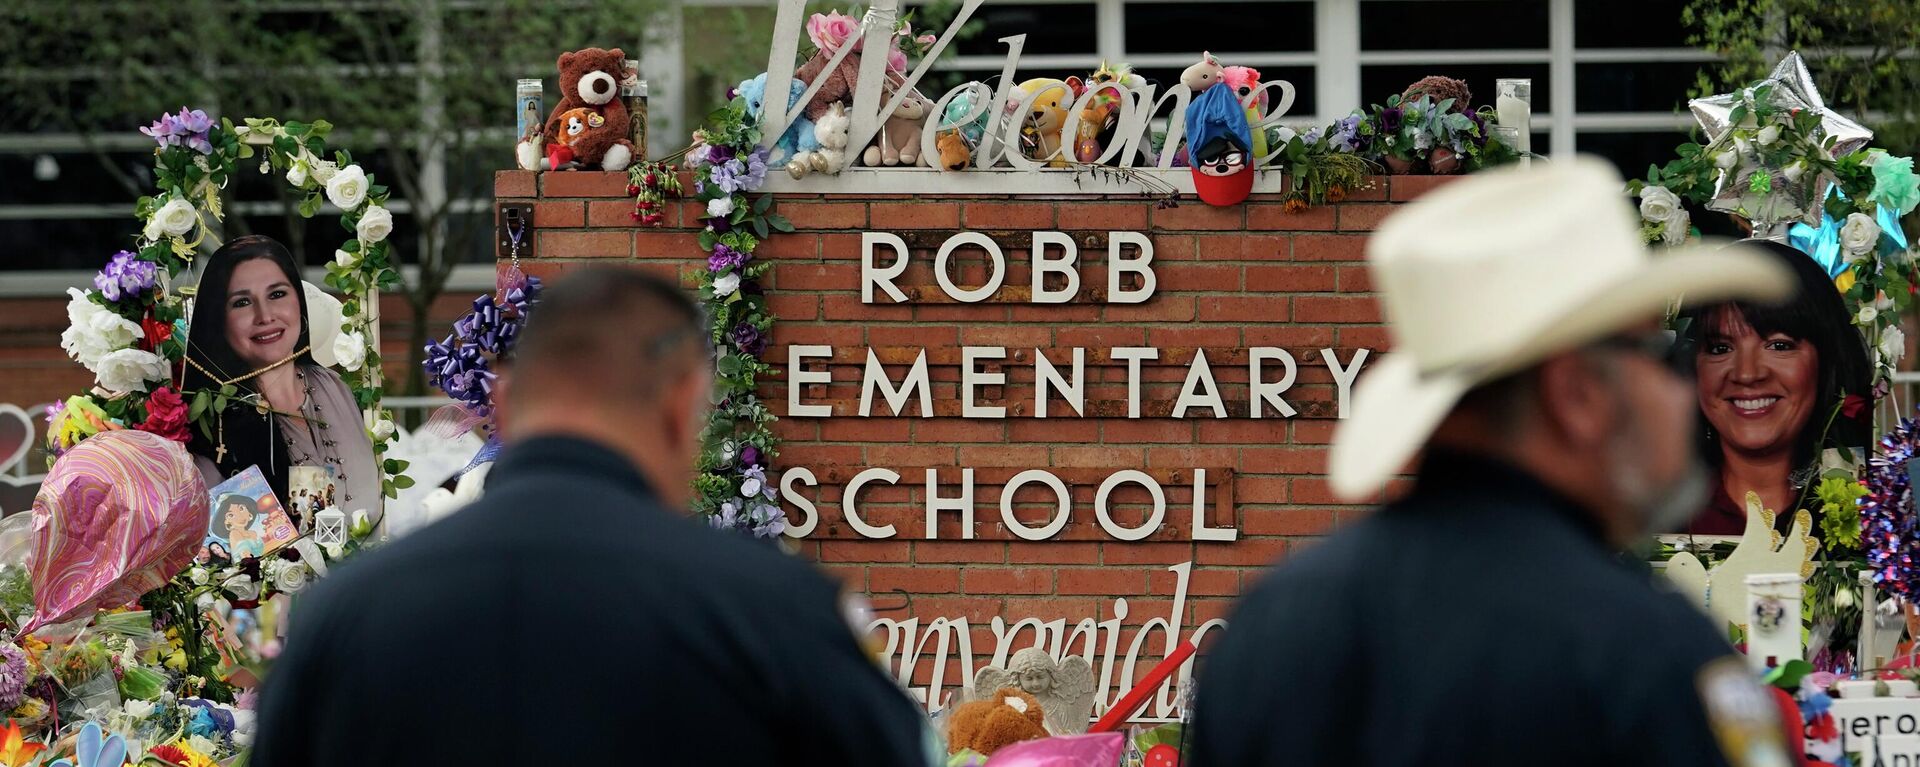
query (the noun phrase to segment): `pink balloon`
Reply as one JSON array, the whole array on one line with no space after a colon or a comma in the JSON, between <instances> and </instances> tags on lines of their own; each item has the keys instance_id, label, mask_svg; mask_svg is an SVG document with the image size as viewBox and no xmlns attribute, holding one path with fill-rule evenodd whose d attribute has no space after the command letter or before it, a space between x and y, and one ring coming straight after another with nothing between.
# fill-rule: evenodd
<instances>
[{"instance_id":1,"label":"pink balloon","mask_svg":"<svg viewBox=\"0 0 1920 767\"><path fill-rule=\"evenodd\" d=\"M190 562L199 541L206 535L207 486L183 445L144 431L122 430L100 433L81 442L57 461L42 483L33 505L34 548L29 563L36 610L25 630L62 622L94 610L121 606L164 584Z\"/></svg>"},{"instance_id":2,"label":"pink balloon","mask_svg":"<svg viewBox=\"0 0 1920 767\"><path fill-rule=\"evenodd\" d=\"M1118 767L1124 751L1124 734L1119 731L1078 735L1056 736L1010 744L996 751L987 762L987 767Z\"/></svg>"}]
</instances>

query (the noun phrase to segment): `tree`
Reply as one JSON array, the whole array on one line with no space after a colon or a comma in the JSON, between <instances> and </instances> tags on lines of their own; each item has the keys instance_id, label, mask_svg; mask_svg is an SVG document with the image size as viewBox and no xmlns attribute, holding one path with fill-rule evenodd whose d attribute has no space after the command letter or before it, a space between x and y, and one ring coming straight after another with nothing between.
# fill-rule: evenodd
<instances>
[{"instance_id":1,"label":"tree","mask_svg":"<svg viewBox=\"0 0 1920 767\"><path fill-rule=\"evenodd\" d=\"M338 126L329 143L348 150L406 204L405 227L415 238L394 240L399 263L418 268L406 278L404 293L413 315L407 392L424 391L418 361L429 335L428 312L456 265L474 253L491 253L490 206L464 207L461 200L491 200L493 172L512 166L514 81L535 76L553 84L558 52L592 46L621 48L638 59L650 12L668 6L664 0L378 0L352 3L267 0L171 0L155 3L28 0L0 11L0 100L33 130L75 134L126 191L127 204L152 191L139 170L115 163L102 137L130 133L165 112L186 105L231 118L325 119ZM296 257L308 266L321 264L333 254L305 252L306 226L334 227L331 208L307 222L279 179L242 179L225 190L228 233L246 232L264 223L231 203L241 200L277 199Z\"/></svg>"},{"instance_id":2,"label":"tree","mask_svg":"<svg viewBox=\"0 0 1920 767\"><path fill-rule=\"evenodd\" d=\"M1914 0L1691 0L1681 18L1693 32L1688 41L1723 58L1700 72L1697 83L1700 94L1724 93L1765 76L1787 50L1801 51L1831 108L1850 115L1876 132L1874 144L1896 155L1911 155L1920 149L1920 57L1914 56L1920 36L1920 4Z\"/></svg>"}]
</instances>

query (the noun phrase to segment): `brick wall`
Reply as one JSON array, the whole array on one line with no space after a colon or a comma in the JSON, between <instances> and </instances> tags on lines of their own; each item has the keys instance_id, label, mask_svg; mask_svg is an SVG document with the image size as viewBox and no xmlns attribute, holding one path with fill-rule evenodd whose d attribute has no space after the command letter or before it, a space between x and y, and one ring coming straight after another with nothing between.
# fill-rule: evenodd
<instances>
[{"instance_id":1,"label":"brick wall","mask_svg":"<svg viewBox=\"0 0 1920 767\"><path fill-rule=\"evenodd\" d=\"M1242 207L1213 208L1190 199L1173 209L1157 209L1150 201L990 196L779 195L778 206L800 230L765 241L757 255L778 263L766 282L777 323L767 359L785 366L788 344L832 345L833 385L809 385L808 402L834 404L831 418L786 417L785 380L766 382L761 395L783 415L777 430L786 441L777 466L812 468L822 486L803 490L820 507L819 527L796 547L849 585L870 595L882 618L968 617L976 653L993 650L991 619L1113 619L1118 598L1128 602L1120 648L1147 619L1170 617L1179 563L1193 562L1180 619L1183 636L1203 621L1227 616L1232 600L1269 565L1361 512L1333 501L1324 479L1324 450L1334 423L1334 385L1318 350L1330 347L1345 362L1357 349L1387 346L1362 257L1366 236L1386 214L1444 178L1383 178L1342 204L1288 214L1275 199L1257 196ZM696 241L698 208L676 204L662 230L633 227L624 174L501 172L495 185L499 201L535 203L538 257L524 263L528 272L550 276L589 264L613 264L678 276L686 285L705 263ZM959 304L935 287L931 251L959 229L986 232L1005 250L1010 273L998 295L982 303ZM1013 537L1000 521L1000 484L1019 470L1048 467L1072 486L1071 520L1055 539L1030 543ZM1096 524L1092 497L1101 479L1118 469L1142 469L1167 486L1167 525L1143 541L1116 541ZM923 347L931 369L936 415L896 417L881 403L871 419L854 415L867 348L872 348L896 378ZM1029 232L1065 230L1078 241L1083 294L1067 305L1027 304ZM1147 232L1154 244L1158 292L1143 305L1105 305L1107 235L1112 230ZM863 305L859 288L860 232L868 229L897 233L913 247L913 263L899 282L912 299L906 304ZM1087 347L1088 417L1032 417L1035 348L1063 366L1074 346ZM1246 418L1247 348L1284 347L1299 361L1298 381L1287 397L1299 416ZM1008 347L1007 384L984 391L980 404L1007 406L1005 420L962 419L957 389L961 345ZM1166 417L1196 350L1205 350L1233 417ZM957 512L940 515L937 540L925 540L924 471L938 469L944 496L957 495L962 467L976 470L974 539L964 541ZM895 538L871 541L854 534L839 508L844 483L865 467L886 467L901 474L898 486L870 485L861 495L860 513L869 524L897 526ZM1144 419L1126 419L1126 367L1106 353L1121 346L1154 346L1162 353L1142 371ZM1193 470L1208 470L1209 526L1238 529L1234 543L1193 542L1190 536ZM1021 522L1041 525L1054 511L1051 492L1030 484L1015 497ZM1146 518L1146 490L1131 484L1115 493L1115 522L1132 526ZM977 248L952 269L963 288L983 284L986 268Z\"/></svg>"}]
</instances>

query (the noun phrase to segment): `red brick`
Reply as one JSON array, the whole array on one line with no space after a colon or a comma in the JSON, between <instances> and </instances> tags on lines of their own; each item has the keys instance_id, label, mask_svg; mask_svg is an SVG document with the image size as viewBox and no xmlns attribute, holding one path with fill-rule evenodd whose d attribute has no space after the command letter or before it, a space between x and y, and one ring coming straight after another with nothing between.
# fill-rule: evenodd
<instances>
[{"instance_id":1,"label":"red brick","mask_svg":"<svg viewBox=\"0 0 1920 767\"><path fill-rule=\"evenodd\" d=\"M1147 570L1116 568L1097 568L1083 569L1060 569L1057 573L1056 593L1064 595L1072 594L1133 596L1147 593Z\"/></svg>"},{"instance_id":2,"label":"red brick","mask_svg":"<svg viewBox=\"0 0 1920 767\"><path fill-rule=\"evenodd\" d=\"M1378 353L1388 350L1391 345L1391 333L1386 327L1376 326L1374 327L1343 327L1338 330L1339 343L1342 347L1369 348ZM1378 358L1370 357L1370 364Z\"/></svg>"},{"instance_id":3,"label":"red brick","mask_svg":"<svg viewBox=\"0 0 1920 767\"><path fill-rule=\"evenodd\" d=\"M1347 273L1344 269L1337 272L1332 266L1264 265L1246 266L1246 285L1249 292L1285 293L1302 292L1330 292L1340 288L1340 279Z\"/></svg>"},{"instance_id":4,"label":"red brick","mask_svg":"<svg viewBox=\"0 0 1920 767\"><path fill-rule=\"evenodd\" d=\"M926 619L941 617L952 619L965 618L972 625L989 624L993 618L1002 616L1002 600L995 598L961 596L922 598L913 600L913 614Z\"/></svg>"},{"instance_id":5,"label":"red brick","mask_svg":"<svg viewBox=\"0 0 1920 767\"><path fill-rule=\"evenodd\" d=\"M1083 467L1119 469L1140 467L1144 461L1144 452L1138 448L1106 446L1093 447L1063 446L1054 449L1054 465L1060 467Z\"/></svg>"},{"instance_id":6,"label":"red brick","mask_svg":"<svg viewBox=\"0 0 1920 767\"><path fill-rule=\"evenodd\" d=\"M1279 561L1286 553L1288 540L1284 538L1250 538L1244 536L1233 544L1197 545L1193 562L1201 566L1214 566L1218 565L1264 567Z\"/></svg>"},{"instance_id":7,"label":"red brick","mask_svg":"<svg viewBox=\"0 0 1920 767\"><path fill-rule=\"evenodd\" d=\"M1187 231L1204 230L1227 231L1244 229L1246 220L1244 205L1218 207L1204 204L1197 200L1183 200L1179 207L1151 211L1152 227L1157 230Z\"/></svg>"},{"instance_id":8,"label":"red brick","mask_svg":"<svg viewBox=\"0 0 1920 767\"><path fill-rule=\"evenodd\" d=\"M1240 328L1234 327L1200 326L1184 327L1155 327L1147 329L1148 344L1156 348L1183 347L1212 347L1222 349L1236 349L1241 346L1242 333Z\"/></svg>"},{"instance_id":9,"label":"red brick","mask_svg":"<svg viewBox=\"0 0 1920 767\"><path fill-rule=\"evenodd\" d=\"M904 442L908 440L912 427L911 420L903 418L861 418L857 416L842 416L821 420L821 440L829 442ZM886 410L883 404L877 412ZM908 479L903 476L902 483Z\"/></svg>"},{"instance_id":10,"label":"red brick","mask_svg":"<svg viewBox=\"0 0 1920 767\"><path fill-rule=\"evenodd\" d=\"M996 564L1005 561L1006 544L992 541L939 541L913 540L912 545L915 563L945 563Z\"/></svg>"},{"instance_id":11,"label":"red brick","mask_svg":"<svg viewBox=\"0 0 1920 767\"><path fill-rule=\"evenodd\" d=\"M1198 303L1198 319L1202 322L1231 322L1242 323L1287 322L1292 316L1288 298L1283 295L1270 296L1248 295L1201 296Z\"/></svg>"},{"instance_id":12,"label":"red brick","mask_svg":"<svg viewBox=\"0 0 1920 767\"><path fill-rule=\"evenodd\" d=\"M1196 301L1194 297L1171 295L1165 292L1158 292L1146 302L1139 304L1109 304L1104 309L1104 320L1112 322L1192 322L1196 316Z\"/></svg>"},{"instance_id":13,"label":"red brick","mask_svg":"<svg viewBox=\"0 0 1920 767\"><path fill-rule=\"evenodd\" d=\"M778 206L778 212L786 217L801 231L824 229L857 229L867 226L867 204L856 202L836 201L832 202L795 202L783 203ZM855 258L859 256L857 239L850 257Z\"/></svg>"},{"instance_id":14,"label":"red brick","mask_svg":"<svg viewBox=\"0 0 1920 767\"><path fill-rule=\"evenodd\" d=\"M494 194L497 199L516 198L529 198L537 195L537 177L535 172L518 170L501 170L495 172L495 187Z\"/></svg>"},{"instance_id":15,"label":"red brick","mask_svg":"<svg viewBox=\"0 0 1920 767\"><path fill-rule=\"evenodd\" d=\"M1389 176L1372 176L1362 186L1348 190L1347 195L1343 202L1383 202L1389 200Z\"/></svg>"},{"instance_id":16,"label":"red brick","mask_svg":"<svg viewBox=\"0 0 1920 767\"><path fill-rule=\"evenodd\" d=\"M779 265L773 272L778 290L817 291L858 291L858 267L850 264L808 264L796 263ZM787 235L781 235L768 242L775 242ZM761 254L756 249L756 256Z\"/></svg>"},{"instance_id":17,"label":"red brick","mask_svg":"<svg viewBox=\"0 0 1920 767\"><path fill-rule=\"evenodd\" d=\"M890 540L824 541L820 542L820 562L909 562L909 547L898 540Z\"/></svg>"},{"instance_id":18,"label":"red brick","mask_svg":"<svg viewBox=\"0 0 1920 767\"><path fill-rule=\"evenodd\" d=\"M628 258L632 256L633 236L623 231L563 232L538 232L538 244L540 256L547 258Z\"/></svg>"},{"instance_id":19,"label":"red brick","mask_svg":"<svg viewBox=\"0 0 1920 767\"><path fill-rule=\"evenodd\" d=\"M1099 437L1097 420L1074 417L1071 406L1055 397L1049 406L1049 419L1025 418L1013 419L1009 426L1009 439L1014 442L1043 443L1080 443L1097 442Z\"/></svg>"},{"instance_id":20,"label":"red brick","mask_svg":"<svg viewBox=\"0 0 1920 767\"><path fill-rule=\"evenodd\" d=\"M1290 238L1285 235L1258 235L1241 232L1240 233L1197 236L1197 256L1200 261L1211 263L1227 261L1284 261L1290 259Z\"/></svg>"},{"instance_id":21,"label":"red brick","mask_svg":"<svg viewBox=\"0 0 1920 767\"><path fill-rule=\"evenodd\" d=\"M630 228L638 226L638 222L633 218L634 206L632 202L627 200L594 200L586 202L586 226L593 228ZM539 215L536 211L536 224L545 225L539 219Z\"/></svg>"},{"instance_id":22,"label":"red brick","mask_svg":"<svg viewBox=\"0 0 1920 767\"><path fill-rule=\"evenodd\" d=\"M1371 272L1368 268L1357 266L1343 266L1338 269L1338 291L1350 293L1372 292Z\"/></svg>"},{"instance_id":23,"label":"red brick","mask_svg":"<svg viewBox=\"0 0 1920 767\"><path fill-rule=\"evenodd\" d=\"M633 254L637 258L679 259L704 265L707 253L699 246L699 238L697 232L641 228L633 234L634 246Z\"/></svg>"},{"instance_id":24,"label":"red brick","mask_svg":"<svg viewBox=\"0 0 1920 767\"><path fill-rule=\"evenodd\" d=\"M1294 299L1294 321L1305 323L1376 323L1380 322L1378 303L1370 296L1301 296Z\"/></svg>"},{"instance_id":25,"label":"red brick","mask_svg":"<svg viewBox=\"0 0 1920 767\"><path fill-rule=\"evenodd\" d=\"M1293 259L1297 261L1323 261L1364 262L1365 235L1301 234L1293 237Z\"/></svg>"},{"instance_id":26,"label":"red brick","mask_svg":"<svg viewBox=\"0 0 1920 767\"><path fill-rule=\"evenodd\" d=\"M1156 297L1167 292L1237 291L1241 288L1241 267L1230 265L1200 265L1168 264L1155 266L1157 281Z\"/></svg>"},{"instance_id":27,"label":"red brick","mask_svg":"<svg viewBox=\"0 0 1920 767\"><path fill-rule=\"evenodd\" d=\"M820 253L820 236L807 232L781 233L761 242L754 252L757 258L808 260L819 258Z\"/></svg>"},{"instance_id":28,"label":"red brick","mask_svg":"<svg viewBox=\"0 0 1920 767\"><path fill-rule=\"evenodd\" d=\"M1461 178L1460 176L1409 175L1391 176L1391 201L1396 202L1409 202L1434 189Z\"/></svg>"},{"instance_id":29,"label":"red brick","mask_svg":"<svg viewBox=\"0 0 1920 767\"><path fill-rule=\"evenodd\" d=\"M962 572L963 591L972 594L1047 594L1053 592L1054 572L1049 568L1019 568L965 567Z\"/></svg>"},{"instance_id":30,"label":"red brick","mask_svg":"<svg viewBox=\"0 0 1920 767\"><path fill-rule=\"evenodd\" d=\"M1188 443L1194 439L1194 424L1188 419L1102 419L1102 441L1111 444L1128 445L1142 443ZM1207 411L1189 410L1189 418L1198 418L1210 415Z\"/></svg>"},{"instance_id":31,"label":"red brick","mask_svg":"<svg viewBox=\"0 0 1920 767\"><path fill-rule=\"evenodd\" d=\"M960 589L960 568L920 565L909 567L867 567L867 590L877 594L900 590L916 594L939 593L957 593Z\"/></svg>"},{"instance_id":32,"label":"red brick","mask_svg":"<svg viewBox=\"0 0 1920 767\"><path fill-rule=\"evenodd\" d=\"M849 590L863 592L867 590L866 581L867 570L864 566L830 565L819 565L818 569L839 581Z\"/></svg>"},{"instance_id":33,"label":"red brick","mask_svg":"<svg viewBox=\"0 0 1920 767\"><path fill-rule=\"evenodd\" d=\"M871 227L878 230L931 228L938 229L957 229L959 225L959 206L955 203L916 202L899 203L873 203L870 208Z\"/></svg>"},{"instance_id":34,"label":"red brick","mask_svg":"<svg viewBox=\"0 0 1920 767\"><path fill-rule=\"evenodd\" d=\"M540 172L541 194L546 199L574 197L627 197L628 175L624 172L578 171Z\"/></svg>"},{"instance_id":35,"label":"red brick","mask_svg":"<svg viewBox=\"0 0 1920 767\"><path fill-rule=\"evenodd\" d=\"M1315 206L1298 213L1287 213L1282 205L1277 204L1256 204L1248 206L1247 217L1247 229L1257 231L1330 231L1335 229L1337 217L1336 210L1337 206L1331 205Z\"/></svg>"},{"instance_id":36,"label":"red brick","mask_svg":"<svg viewBox=\"0 0 1920 767\"><path fill-rule=\"evenodd\" d=\"M1240 592L1241 571L1229 569L1213 569L1199 568L1191 571L1188 577L1188 595L1193 596L1237 596ZM1156 595L1170 595L1176 592L1178 574L1167 570L1149 571L1149 593Z\"/></svg>"},{"instance_id":37,"label":"red brick","mask_svg":"<svg viewBox=\"0 0 1920 767\"><path fill-rule=\"evenodd\" d=\"M1172 565L1192 560L1195 546L1191 543L1155 542L1120 542L1110 540L1102 544L1102 563L1106 565Z\"/></svg>"},{"instance_id":38,"label":"red brick","mask_svg":"<svg viewBox=\"0 0 1920 767\"><path fill-rule=\"evenodd\" d=\"M1388 204L1366 203L1368 204L1351 204L1338 206L1339 212L1339 230L1344 231L1369 231L1374 229L1389 215L1398 209L1398 205Z\"/></svg>"},{"instance_id":39,"label":"red brick","mask_svg":"<svg viewBox=\"0 0 1920 767\"><path fill-rule=\"evenodd\" d=\"M1288 509L1244 509L1240 529L1243 535L1270 535L1287 536L1322 535L1332 531L1334 524L1334 514L1332 510L1315 508L1292 508Z\"/></svg>"},{"instance_id":40,"label":"red brick","mask_svg":"<svg viewBox=\"0 0 1920 767\"><path fill-rule=\"evenodd\" d=\"M1018 230L1041 230L1052 229L1055 225L1055 211L1052 202L1035 201L996 202L967 202L964 209L965 225L968 229L983 230L1013 229ZM1081 228L1080 222L1070 222L1074 228Z\"/></svg>"},{"instance_id":41,"label":"red brick","mask_svg":"<svg viewBox=\"0 0 1920 767\"><path fill-rule=\"evenodd\" d=\"M1093 543L1063 542L1048 541L1028 543L1013 543L1008 545L1008 562L1017 564L1024 563L1047 564L1094 564L1100 561L1099 544Z\"/></svg>"},{"instance_id":42,"label":"red brick","mask_svg":"<svg viewBox=\"0 0 1920 767\"><path fill-rule=\"evenodd\" d=\"M577 228L585 226L585 207L582 201L566 201L543 201L535 203L533 219L536 228Z\"/></svg>"},{"instance_id":43,"label":"red brick","mask_svg":"<svg viewBox=\"0 0 1920 767\"><path fill-rule=\"evenodd\" d=\"M1324 474L1327 467L1326 453L1324 449L1314 448L1277 447L1273 448L1246 448L1242 450L1238 469L1243 472L1252 472L1282 474Z\"/></svg>"},{"instance_id":44,"label":"red brick","mask_svg":"<svg viewBox=\"0 0 1920 767\"><path fill-rule=\"evenodd\" d=\"M1004 442L1006 438L1006 424L1005 420L952 418L915 419L913 430L914 442L942 444L959 443ZM983 402L976 399L977 403L983 405L1002 404Z\"/></svg>"},{"instance_id":45,"label":"red brick","mask_svg":"<svg viewBox=\"0 0 1920 767\"><path fill-rule=\"evenodd\" d=\"M1025 618L1036 618L1046 621L1061 619L1071 622L1095 616L1099 609L1099 601L1091 598L1023 598L1013 597L1006 600L1006 611L1003 616L1009 624Z\"/></svg>"},{"instance_id":46,"label":"red brick","mask_svg":"<svg viewBox=\"0 0 1920 767\"><path fill-rule=\"evenodd\" d=\"M1148 228L1148 215L1153 203L1138 202L1134 203L1063 203L1056 205L1057 216L1062 228L1072 230L1140 231Z\"/></svg>"}]
</instances>

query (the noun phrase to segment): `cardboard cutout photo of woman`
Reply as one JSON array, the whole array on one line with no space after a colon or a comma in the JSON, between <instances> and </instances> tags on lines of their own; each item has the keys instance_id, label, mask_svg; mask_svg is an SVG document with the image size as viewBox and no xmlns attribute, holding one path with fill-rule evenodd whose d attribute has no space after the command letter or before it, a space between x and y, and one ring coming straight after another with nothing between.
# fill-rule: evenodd
<instances>
[{"instance_id":1,"label":"cardboard cutout photo of woman","mask_svg":"<svg viewBox=\"0 0 1920 767\"><path fill-rule=\"evenodd\" d=\"M1699 450L1715 481L1710 501L1687 528L1689 534L1738 536L1745 530L1745 496L1755 492L1781 528L1790 524L1796 510L1810 507L1810 493L1825 465L1843 462L1842 451L1858 461L1871 439L1871 368L1866 346L1838 290L1818 264L1805 253L1780 243L1759 241L1748 243L1766 249L1792 270L1801 283L1794 297L1781 305L1764 305L1730 302L1696 308L1681 315L1681 364L1694 373L1700 409Z\"/></svg>"}]
</instances>

